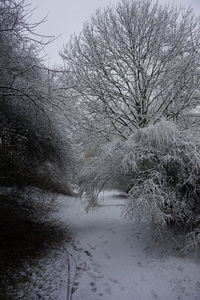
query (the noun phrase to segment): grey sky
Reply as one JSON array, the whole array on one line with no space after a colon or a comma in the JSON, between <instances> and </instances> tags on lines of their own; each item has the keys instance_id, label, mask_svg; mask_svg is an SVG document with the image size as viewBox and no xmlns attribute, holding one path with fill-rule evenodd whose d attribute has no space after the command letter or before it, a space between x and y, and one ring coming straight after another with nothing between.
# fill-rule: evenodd
<instances>
[{"instance_id":1,"label":"grey sky","mask_svg":"<svg viewBox=\"0 0 200 300\"><path fill-rule=\"evenodd\" d=\"M33 20L38 21L42 19L47 15L47 21L39 26L38 30L40 34L49 35L53 35L55 36L62 35L56 40L46 47L46 52L49 57L48 63L51 65L61 63L61 59L58 53L67 42L72 34L75 32L77 33L81 31L83 23L94 13L97 8L106 6L110 4L116 5L120 0L52 0L31 0L26 0L26 3L30 3L33 7L37 7L33 14ZM170 3L181 4L185 6L191 5L193 7L196 14L200 14L200 0L160 0L159 2L163 4Z\"/></svg>"}]
</instances>

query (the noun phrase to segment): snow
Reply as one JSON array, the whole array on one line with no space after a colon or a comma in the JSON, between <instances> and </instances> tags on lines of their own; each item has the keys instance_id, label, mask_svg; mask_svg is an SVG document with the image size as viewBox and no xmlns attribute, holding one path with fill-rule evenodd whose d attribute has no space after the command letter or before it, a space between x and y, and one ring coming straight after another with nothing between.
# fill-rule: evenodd
<instances>
[{"instance_id":1,"label":"snow","mask_svg":"<svg viewBox=\"0 0 200 300\"><path fill-rule=\"evenodd\" d=\"M100 195L100 207L96 210L86 214L84 201L69 197L58 197L60 209L54 216L62 222L69 226L74 238L70 244L63 245L40 260L33 266L25 266L26 271L25 276L28 270L31 277L30 282L22 283L16 293L16 299L43 300L145 300L200 300L200 263L192 257L181 256L171 250L170 241L161 247L150 238L147 230L136 227L131 221L121 216L122 208L125 198L110 192Z\"/></svg>"},{"instance_id":2,"label":"snow","mask_svg":"<svg viewBox=\"0 0 200 300\"><path fill-rule=\"evenodd\" d=\"M125 219L121 216L122 206L125 200L112 193L105 193L100 200L101 204L98 209L87 214L84 209L84 203L73 198L65 197L60 197L61 209L59 213L59 217L62 222L70 223L70 228L75 237L73 244L68 251L76 262L77 272L74 281L74 287L73 300L119 300L123 299L130 300L151 300L155 299L164 300L187 299L194 300L200 299L200 264L192 258L170 254L167 245L163 247L161 251L151 242L145 231L141 232L134 226L130 220ZM61 300L66 299L66 290L61 290L57 298Z\"/></svg>"}]
</instances>

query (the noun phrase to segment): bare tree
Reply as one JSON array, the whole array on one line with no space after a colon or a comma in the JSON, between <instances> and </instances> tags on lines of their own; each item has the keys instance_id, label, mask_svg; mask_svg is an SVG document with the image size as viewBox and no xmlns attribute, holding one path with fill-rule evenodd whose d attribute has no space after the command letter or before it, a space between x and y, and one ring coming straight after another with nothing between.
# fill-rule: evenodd
<instances>
[{"instance_id":1,"label":"bare tree","mask_svg":"<svg viewBox=\"0 0 200 300\"><path fill-rule=\"evenodd\" d=\"M60 129L60 119L56 121L58 114L56 88L55 72L45 67L40 57L42 48L53 39L40 36L35 31L39 23L31 23L31 17L32 11L29 6L25 5L24 1L8 0L0 0L0 108L0 186L9 187L33 185L42 188L52 189L54 191L60 191L71 194L68 184L73 175L74 161L74 157L71 145L69 140Z\"/></svg>"},{"instance_id":2,"label":"bare tree","mask_svg":"<svg viewBox=\"0 0 200 300\"><path fill-rule=\"evenodd\" d=\"M151 0L135 1L124 0L115 7L109 7L103 10L98 10L89 22L85 24L80 34L72 36L71 40L66 46L62 54L65 65L65 84L67 88L67 94L75 106L82 114L81 126L87 130L99 133L108 139L115 135L125 138L134 130L159 121L161 117L171 120L177 120L187 109L197 105L199 96L200 36L199 19L195 18L191 9L186 9L167 6L163 7Z\"/></svg>"}]
</instances>

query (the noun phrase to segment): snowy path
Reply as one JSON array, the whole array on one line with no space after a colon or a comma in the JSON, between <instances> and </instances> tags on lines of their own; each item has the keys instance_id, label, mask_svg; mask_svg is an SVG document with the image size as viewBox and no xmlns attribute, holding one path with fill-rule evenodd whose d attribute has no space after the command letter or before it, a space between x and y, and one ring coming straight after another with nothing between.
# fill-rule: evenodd
<instances>
[{"instance_id":1,"label":"snowy path","mask_svg":"<svg viewBox=\"0 0 200 300\"><path fill-rule=\"evenodd\" d=\"M74 247L70 250L77 262L78 272L75 284L76 290L73 296L73 300L151 300L155 299L164 300L187 299L191 300L200 299L200 265L196 264L193 259L166 255L160 255L147 247L149 245L145 236L137 231L129 220L121 217L121 209L120 205L124 200L108 194L102 200L104 206L100 207L97 211L86 214L83 207L80 202L71 198L62 198L63 207L60 214L62 221L70 223L71 230L76 235Z\"/></svg>"}]
</instances>

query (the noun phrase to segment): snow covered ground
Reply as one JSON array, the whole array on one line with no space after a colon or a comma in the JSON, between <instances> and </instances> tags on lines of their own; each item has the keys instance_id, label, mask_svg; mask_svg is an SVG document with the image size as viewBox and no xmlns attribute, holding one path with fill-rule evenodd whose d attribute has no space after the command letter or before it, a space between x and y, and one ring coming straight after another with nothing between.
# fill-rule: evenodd
<instances>
[{"instance_id":1,"label":"snow covered ground","mask_svg":"<svg viewBox=\"0 0 200 300\"><path fill-rule=\"evenodd\" d=\"M93 211L86 214L83 203L74 198L66 197L59 197L60 209L56 215L59 220L65 224L69 224L74 238L71 246L65 245L59 249L52 252L36 264L34 269L32 265L30 272L31 278L30 283L22 284L17 294L17 299L34 300L40 299L45 300L126 300L200 300L200 265L192 256L191 258L178 255L170 250L170 241L161 247L153 243L144 230L138 229L130 220L125 219L121 216L122 206L125 199L111 193L106 193L100 200L101 205L98 210Z\"/></svg>"},{"instance_id":2,"label":"snow covered ground","mask_svg":"<svg viewBox=\"0 0 200 300\"><path fill-rule=\"evenodd\" d=\"M157 246L154 247L147 237L145 232L140 232L133 225L130 220L121 217L121 212L124 199L113 195L112 193L106 193L101 199L102 206L97 210L86 214L84 210L84 205L73 198L61 197L60 202L62 205L59 215L60 219L64 222L70 223L71 230L75 237L74 243L69 251L76 262L77 272L74 284L73 300L151 300L155 299L164 300L187 299L194 300L200 299L200 265L192 258L169 254L167 245L162 247L162 251L158 250ZM58 297L61 300L66 299L66 291L60 290ZM71 275L72 281L75 275Z\"/></svg>"}]
</instances>

